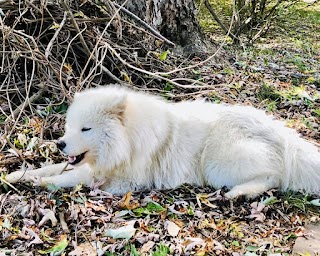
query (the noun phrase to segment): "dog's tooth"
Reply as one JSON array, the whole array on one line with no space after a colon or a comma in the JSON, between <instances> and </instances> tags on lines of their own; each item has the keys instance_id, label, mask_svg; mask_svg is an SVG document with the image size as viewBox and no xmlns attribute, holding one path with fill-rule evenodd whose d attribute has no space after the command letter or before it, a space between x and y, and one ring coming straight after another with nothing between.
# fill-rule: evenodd
<instances>
[{"instance_id":1,"label":"dog's tooth","mask_svg":"<svg viewBox=\"0 0 320 256\"><path fill-rule=\"evenodd\" d=\"M75 161L76 160L76 156L68 156L68 160L70 164L71 163Z\"/></svg>"}]
</instances>

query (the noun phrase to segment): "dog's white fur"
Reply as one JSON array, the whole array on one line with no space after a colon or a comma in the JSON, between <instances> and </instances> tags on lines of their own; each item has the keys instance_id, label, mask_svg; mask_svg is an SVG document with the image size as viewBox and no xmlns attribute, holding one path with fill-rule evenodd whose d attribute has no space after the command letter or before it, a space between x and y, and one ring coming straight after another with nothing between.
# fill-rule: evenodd
<instances>
[{"instance_id":1,"label":"dog's white fur","mask_svg":"<svg viewBox=\"0 0 320 256\"><path fill-rule=\"evenodd\" d=\"M185 183L189 183L201 186L210 185L216 188L226 186L231 189L226 195L231 198L241 195L254 196L272 188L296 190L313 193L320 193L320 154L315 146L300 138L295 131L284 126L282 122L274 120L263 112L252 107L242 106L230 106L207 103L200 101L173 103L166 102L160 98L114 86L87 90L77 94L67 113L66 124L66 132L62 139L66 144L64 153L74 156L86 152L84 160L72 170L59 174L66 164L60 164L26 172L21 180L28 181L39 175L43 184L50 183L63 187L72 187L79 183L88 185L97 180L104 180L103 188L112 193L124 193L132 190L173 188ZM17 182L24 172L19 171L7 175L8 182ZM88 131L80 131L84 127L92 129Z\"/></svg>"}]
</instances>

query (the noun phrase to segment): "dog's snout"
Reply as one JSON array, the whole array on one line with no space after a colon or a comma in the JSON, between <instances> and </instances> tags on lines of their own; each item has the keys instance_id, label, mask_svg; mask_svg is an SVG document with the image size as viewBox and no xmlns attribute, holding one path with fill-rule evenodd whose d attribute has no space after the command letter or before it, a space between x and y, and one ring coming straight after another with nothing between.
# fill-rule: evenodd
<instances>
[{"instance_id":1,"label":"dog's snout","mask_svg":"<svg viewBox=\"0 0 320 256\"><path fill-rule=\"evenodd\" d=\"M57 147L61 150L62 150L66 147L66 143L63 141L58 141L57 143Z\"/></svg>"}]
</instances>

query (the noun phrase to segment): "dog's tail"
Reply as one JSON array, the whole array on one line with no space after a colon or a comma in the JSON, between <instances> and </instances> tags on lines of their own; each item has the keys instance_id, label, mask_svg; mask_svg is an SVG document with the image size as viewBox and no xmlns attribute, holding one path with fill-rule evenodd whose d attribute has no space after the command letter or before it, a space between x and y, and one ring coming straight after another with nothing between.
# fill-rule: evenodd
<instances>
[{"instance_id":1,"label":"dog's tail","mask_svg":"<svg viewBox=\"0 0 320 256\"><path fill-rule=\"evenodd\" d=\"M317 147L310 143L300 138L293 138L289 136L286 141L284 162L285 170L286 170L285 177L282 182L282 188L285 190L301 191L313 194L320 194L320 154Z\"/></svg>"}]
</instances>

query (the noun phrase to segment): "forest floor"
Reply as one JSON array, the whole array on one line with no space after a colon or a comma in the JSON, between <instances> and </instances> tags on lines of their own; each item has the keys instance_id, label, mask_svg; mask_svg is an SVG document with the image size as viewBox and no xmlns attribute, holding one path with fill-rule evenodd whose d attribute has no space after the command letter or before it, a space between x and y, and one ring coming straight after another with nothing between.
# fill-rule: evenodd
<instances>
[{"instance_id":1,"label":"forest floor","mask_svg":"<svg viewBox=\"0 0 320 256\"><path fill-rule=\"evenodd\" d=\"M3 182L0 188L0 255L151 255L155 256L178 255L290 255L297 238L310 236L304 225L320 222L320 200L317 196L290 192L269 191L257 198L251 199L240 198L234 201L226 200L223 196L224 190L217 191L212 188L201 188L185 185L175 189L164 191L146 191L130 193L122 197L109 194L98 189L79 186L73 189L61 189L51 186L40 188L27 184L15 184L11 186ZM320 136L320 3L311 7L297 6L284 11L279 22L265 38L261 38L254 46L238 48L230 44L224 45L224 49L232 59L222 64L203 65L191 72L192 78L207 82L209 80L219 85L215 90L203 90L197 93L189 92L179 96L172 85L166 85L164 92L168 98L191 98L204 97L216 103L244 104L263 109L286 122L288 126L298 130L304 138L319 146ZM5 179L5 173L18 169L22 162L18 151L23 153L23 158L28 160L23 164L29 167L38 166L41 159L48 159L52 162L58 162L62 160L53 143L45 140L35 154L32 144L38 143L32 138L44 136L55 138L62 133L63 117L68 104L64 103L54 108L42 104L35 114L16 124L9 143L0 154L0 164L1 180ZM206 31L209 37L216 28L203 20L202 24L206 23Z\"/></svg>"}]
</instances>

